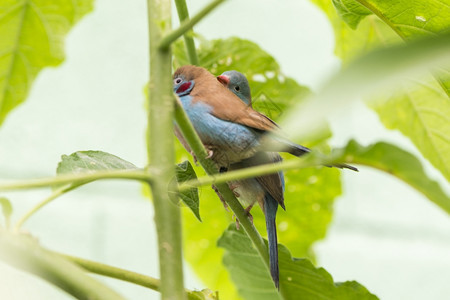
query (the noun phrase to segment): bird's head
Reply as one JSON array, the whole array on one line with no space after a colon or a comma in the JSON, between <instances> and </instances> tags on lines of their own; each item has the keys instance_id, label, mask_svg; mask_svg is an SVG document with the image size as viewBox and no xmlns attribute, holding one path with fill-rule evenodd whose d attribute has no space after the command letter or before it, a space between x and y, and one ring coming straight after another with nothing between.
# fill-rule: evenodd
<instances>
[{"instance_id":1,"label":"bird's head","mask_svg":"<svg viewBox=\"0 0 450 300\"><path fill-rule=\"evenodd\" d=\"M179 96L183 96L189 94L192 90L194 88L195 82L212 76L214 78L211 73L209 73L205 68L189 65L180 67L176 70L173 76L173 89L175 93Z\"/></svg>"},{"instance_id":2,"label":"bird's head","mask_svg":"<svg viewBox=\"0 0 450 300\"><path fill-rule=\"evenodd\" d=\"M218 76L217 80L237 96L245 103L251 107L251 92L249 84L247 78L241 73L237 71L231 70L233 71L227 71Z\"/></svg>"}]
</instances>

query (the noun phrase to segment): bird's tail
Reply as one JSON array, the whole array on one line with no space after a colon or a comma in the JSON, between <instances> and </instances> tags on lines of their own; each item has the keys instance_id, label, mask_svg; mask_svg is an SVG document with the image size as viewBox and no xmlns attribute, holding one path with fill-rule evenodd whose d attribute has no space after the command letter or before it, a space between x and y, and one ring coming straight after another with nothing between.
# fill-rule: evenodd
<instances>
[{"instance_id":1,"label":"bird's tail","mask_svg":"<svg viewBox=\"0 0 450 300\"><path fill-rule=\"evenodd\" d=\"M270 270L271 276L277 289L279 289L279 277L278 254L278 248L277 239L276 224L275 222L278 205L278 202L267 192L264 199L264 211L266 222L266 228L268 236L269 256L270 266Z\"/></svg>"}]
</instances>

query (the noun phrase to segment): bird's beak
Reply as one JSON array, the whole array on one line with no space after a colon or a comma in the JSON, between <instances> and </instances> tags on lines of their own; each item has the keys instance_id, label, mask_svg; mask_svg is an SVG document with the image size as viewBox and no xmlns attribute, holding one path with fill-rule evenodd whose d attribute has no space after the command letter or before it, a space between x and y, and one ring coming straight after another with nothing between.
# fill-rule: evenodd
<instances>
[{"instance_id":1,"label":"bird's beak","mask_svg":"<svg viewBox=\"0 0 450 300\"><path fill-rule=\"evenodd\" d=\"M230 80L229 76L225 75L219 75L221 76L217 76L217 80L225 86L227 86L228 85Z\"/></svg>"}]
</instances>

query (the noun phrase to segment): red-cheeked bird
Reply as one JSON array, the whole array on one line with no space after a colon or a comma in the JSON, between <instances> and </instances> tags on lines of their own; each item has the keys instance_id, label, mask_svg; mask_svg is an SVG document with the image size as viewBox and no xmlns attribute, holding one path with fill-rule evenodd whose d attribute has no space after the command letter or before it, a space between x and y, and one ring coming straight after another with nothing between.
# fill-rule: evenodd
<instances>
[{"instance_id":1,"label":"red-cheeked bird","mask_svg":"<svg viewBox=\"0 0 450 300\"><path fill-rule=\"evenodd\" d=\"M264 115L252 109L250 99L246 102L246 97L232 92L230 86L219 77L218 79L204 68L193 66L183 66L176 70L173 76L173 88L204 145L210 152L211 159L223 170L240 169L257 165L276 162L282 159L272 150L287 152L298 157L311 151L307 148L296 144L276 134L279 130L277 124ZM231 182L230 185L234 186L241 202L247 206L247 213L257 201L265 213L269 244L270 268L272 277L276 287L279 287L278 257L275 220L278 204L284 209L284 178L281 172L275 174L259 177L245 181ZM177 129L176 134L188 151L191 150ZM276 133L269 136L271 143L262 142L262 137L268 133ZM348 165L341 164L333 166L341 168L357 169ZM244 189L242 182L248 185ZM250 91L248 86L248 97L250 97Z\"/></svg>"}]
</instances>

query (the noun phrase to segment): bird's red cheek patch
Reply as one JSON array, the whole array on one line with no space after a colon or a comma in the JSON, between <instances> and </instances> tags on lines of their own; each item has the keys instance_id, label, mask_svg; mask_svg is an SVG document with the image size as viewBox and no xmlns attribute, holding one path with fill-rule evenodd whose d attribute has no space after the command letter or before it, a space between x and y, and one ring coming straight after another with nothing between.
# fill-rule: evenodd
<instances>
[{"instance_id":1,"label":"bird's red cheek patch","mask_svg":"<svg viewBox=\"0 0 450 300\"><path fill-rule=\"evenodd\" d=\"M177 94L180 94L184 92L190 88L192 84L191 82L186 82L182 84L176 91Z\"/></svg>"}]
</instances>

